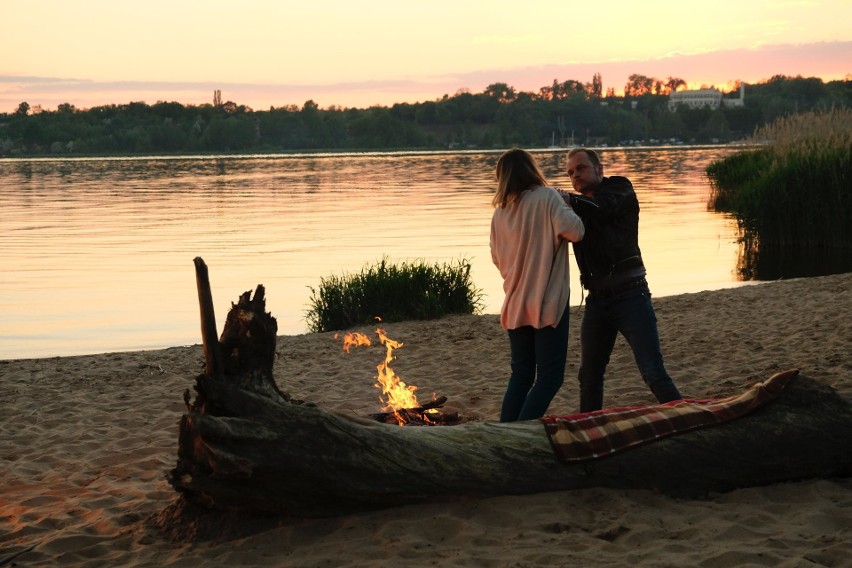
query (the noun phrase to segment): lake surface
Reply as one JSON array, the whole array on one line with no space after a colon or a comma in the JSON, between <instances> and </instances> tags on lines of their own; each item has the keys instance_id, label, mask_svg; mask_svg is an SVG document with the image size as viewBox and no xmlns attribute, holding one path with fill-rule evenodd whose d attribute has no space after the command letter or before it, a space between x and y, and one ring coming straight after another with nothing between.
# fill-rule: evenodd
<instances>
[{"instance_id":1,"label":"lake surface","mask_svg":"<svg viewBox=\"0 0 852 568\"><path fill-rule=\"evenodd\" d=\"M471 261L473 283L484 292L485 313L499 313L503 286L489 253L490 202L495 185L493 171L499 152L245 156L0 160L0 259L0 359L42 357L158 348L201 343L193 258L200 256L208 264L219 332L229 308L242 292L265 285L268 310L277 318L281 335L307 333L304 317L312 287L318 288L322 277L355 273L387 256L392 261L452 262L463 258ZM736 150L724 147L603 150L607 174L630 176L641 201L640 242L655 297L742 285L737 268L739 251L736 222L726 215L708 211L709 186L704 167ZM569 189L566 150L535 152L551 184ZM572 305L580 302L578 271L572 262Z\"/></svg>"}]
</instances>

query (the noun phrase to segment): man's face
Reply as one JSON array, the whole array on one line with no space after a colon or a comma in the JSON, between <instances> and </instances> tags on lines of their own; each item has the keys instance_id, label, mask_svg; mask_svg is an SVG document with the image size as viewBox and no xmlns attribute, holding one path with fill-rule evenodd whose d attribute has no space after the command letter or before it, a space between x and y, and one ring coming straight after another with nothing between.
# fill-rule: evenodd
<instances>
[{"instance_id":1,"label":"man's face","mask_svg":"<svg viewBox=\"0 0 852 568\"><path fill-rule=\"evenodd\" d=\"M602 181L603 175L603 170L602 166L595 167L588 156L585 152L579 152L569 158L567 172L570 177L573 188L580 193L584 193Z\"/></svg>"}]
</instances>

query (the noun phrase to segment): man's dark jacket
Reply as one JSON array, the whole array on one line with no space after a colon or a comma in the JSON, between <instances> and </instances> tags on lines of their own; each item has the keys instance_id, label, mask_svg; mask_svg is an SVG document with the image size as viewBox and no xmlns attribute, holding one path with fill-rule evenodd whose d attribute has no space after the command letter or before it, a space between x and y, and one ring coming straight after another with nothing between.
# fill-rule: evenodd
<instances>
[{"instance_id":1,"label":"man's dark jacket","mask_svg":"<svg viewBox=\"0 0 852 568\"><path fill-rule=\"evenodd\" d=\"M573 244L576 260L581 273L581 281L584 287L590 290L610 289L645 276L645 269L638 244L639 203L631 182L626 177L612 176L603 178L601 183L591 189L590 197L572 194L569 203L585 224L585 234L582 240Z\"/></svg>"}]
</instances>

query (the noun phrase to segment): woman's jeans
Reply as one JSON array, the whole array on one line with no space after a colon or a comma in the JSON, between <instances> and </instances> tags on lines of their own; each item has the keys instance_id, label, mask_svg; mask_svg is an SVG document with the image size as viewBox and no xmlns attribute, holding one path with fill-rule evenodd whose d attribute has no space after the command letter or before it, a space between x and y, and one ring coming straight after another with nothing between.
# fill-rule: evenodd
<instances>
[{"instance_id":1,"label":"woman's jeans","mask_svg":"<svg viewBox=\"0 0 852 568\"><path fill-rule=\"evenodd\" d=\"M580 394L580 412L588 412L601 409L603 405L604 376L618 332L622 333L632 349L637 366L643 379L659 402L663 403L680 399L681 395L666 371L663 361L657 327L657 322L648 287L644 285L607 298L587 298L584 316L581 326L581 357L579 374Z\"/></svg>"},{"instance_id":2,"label":"woman's jeans","mask_svg":"<svg viewBox=\"0 0 852 568\"><path fill-rule=\"evenodd\" d=\"M529 326L508 330L511 353L511 374L503 400L500 422L537 419L544 415L550 403L563 383L567 356L569 321L569 310L567 305L563 315L556 327L546 327L539 329Z\"/></svg>"}]
</instances>

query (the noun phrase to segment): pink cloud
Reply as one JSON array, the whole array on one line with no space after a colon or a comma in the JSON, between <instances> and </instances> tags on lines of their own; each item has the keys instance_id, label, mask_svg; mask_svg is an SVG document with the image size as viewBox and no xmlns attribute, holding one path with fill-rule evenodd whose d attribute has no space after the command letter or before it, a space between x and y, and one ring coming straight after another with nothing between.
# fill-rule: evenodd
<instances>
[{"instance_id":1,"label":"pink cloud","mask_svg":"<svg viewBox=\"0 0 852 568\"><path fill-rule=\"evenodd\" d=\"M0 77L0 112L12 112L22 100L49 110L66 101L80 108L140 101L152 104L158 101L175 101L185 104L211 103L214 89L221 89L223 98L261 111L272 106L301 105L307 100L313 100L324 108L332 105L361 108L377 104L390 105L396 102L419 102L438 99L445 94L451 95L463 88L479 93L489 84L501 82L523 91L536 91L556 79L560 81L572 79L588 83L596 72L601 74L605 90L611 87L620 93L629 75L636 73L663 79L670 76L685 79L690 85L711 84L724 88L734 81L761 82L775 75L818 77L826 81L847 78L852 72L852 41L790 45L775 45L746 49L719 50L695 55L675 55L653 60L635 60L487 69L467 73L407 80L378 80L359 82L316 84L243 84L223 82L187 83L161 82L99 82L75 79L30 77Z\"/></svg>"},{"instance_id":2,"label":"pink cloud","mask_svg":"<svg viewBox=\"0 0 852 568\"><path fill-rule=\"evenodd\" d=\"M491 70L457 76L457 81L475 92L496 81L508 83L520 90L534 90L551 83L554 78L563 81L569 79L589 82L595 73L601 73L604 89L611 87L621 91L631 73L664 79L669 76L682 78L691 84L710 84L722 86L735 81L760 82L777 75L819 77L826 81L840 79L852 73L852 41L846 42L827 42L802 45L776 45L750 49L723 50L693 55L677 55L651 60L637 60L556 65L509 70ZM506 79L501 77L514 77L514 83Z\"/></svg>"}]
</instances>

